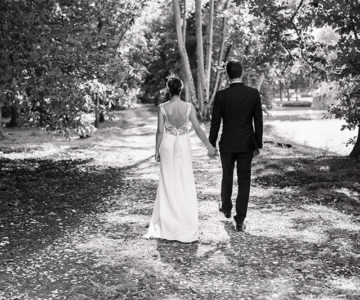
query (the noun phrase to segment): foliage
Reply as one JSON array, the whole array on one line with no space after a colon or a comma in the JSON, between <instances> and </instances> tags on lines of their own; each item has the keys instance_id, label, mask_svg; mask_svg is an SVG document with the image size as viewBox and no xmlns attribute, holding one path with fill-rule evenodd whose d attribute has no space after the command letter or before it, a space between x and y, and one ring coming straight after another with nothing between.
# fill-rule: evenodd
<instances>
[{"instance_id":1,"label":"foliage","mask_svg":"<svg viewBox=\"0 0 360 300\"><path fill-rule=\"evenodd\" d=\"M6 96L6 103L14 106L26 124L45 126L52 130L61 130L65 131L69 128L75 128L81 126L81 116L83 112L93 109L86 99L87 90L80 87L88 82L95 79L105 85L109 84L115 87L120 87L123 82L131 76L128 72L126 63L122 61L118 51L119 46L126 32L132 24L144 1L88 1L82 0L76 1L58 0L14 1L2 0L0 4L2 9L0 17L2 29L0 40L1 55L0 60L1 73L0 80L0 89Z\"/></svg>"},{"instance_id":2,"label":"foliage","mask_svg":"<svg viewBox=\"0 0 360 300\"><path fill-rule=\"evenodd\" d=\"M98 110L106 113L113 107L130 107L134 99L140 98L147 102L159 102L165 99L164 83L169 74L183 75L180 57L177 49L173 10L170 1L147 1L124 0L88 1L49 0L17 1L0 0L0 19L2 31L0 37L0 90L7 104L12 106L20 124L45 127L51 130L61 130L66 133L69 129L84 126L83 115ZM304 0L223 0L215 2L213 45L210 55L205 53L206 60L212 55L211 66L210 87L217 88L216 75L218 65L222 68L224 63L218 62L223 34L222 20L226 20L225 37L227 59L241 59L245 68L245 81L256 88L261 81L265 103L273 91L270 86L281 84L288 86L302 78L331 82L343 81L343 96L347 93L345 80L352 86L358 84L357 77L360 73L359 40L357 35L360 16L360 6L358 1L319 1L317 7ZM188 0L186 16L186 48L193 77L197 73L196 50L195 1ZM335 105L340 105L335 115L351 121L351 129L360 118L350 106L344 106L340 100ZM208 32L210 16L208 1L203 1L201 7L203 32ZM95 90L83 88L97 82L105 88L97 108ZM210 38L204 34L203 44L205 51ZM180 1L182 12L184 17L184 2ZM265 80L260 80L264 74Z\"/></svg>"},{"instance_id":3,"label":"foliage","mask_svg":"<svg viewBox=\"0 0 360 300\"><path fill-rule=\"evenodd\" d=\"M322 43L319 45L323 52L331 53L334 55L328 55L324 64L330 76L339 81L340 87L339 99L329 108L329 112L335 115L336 118L344 119L347 123L343 128L352 129L359 128L360 133L360 102L359 98L360 82L360 51L359 53L360 42L358 37L360 13L360 3L355 0L347 1L321 1L318 8L315 13L316 17L315 22L315 26L329 26L338 36L336 43ZM360 157L360 136L358 135L357 139L350 141L355 144L354 148L350 155L356 157Z\"/></svg>"},{"instance_id":4,"label":"foliage","mask_svg":"<svg viewBox=\"0 0 360 300\"><path fill-rule=\"evenodd\" d=\"M334 104L330 106L329 111L332 114L334 114L336 118L343 119L346 121L346 125L344 125L342 129L355 129L359 126L360 122L359 118L360 116L360 76L354 77L356 78L347 77L340 81L342 87L341 92L337 100Z\"/></svg>"},{"instance_id":5,"label":"foliage","mask_svg":"<svg viewBox=\"0 0 360 300\"><path fill-rule=\"evenodd\" d=\"M331 110L337 118L342 118L349 122L347 128L353 129L360 125L360 115L357 109L357 99L354 93L349 92L349 88L353 91L358 89L359 82L356 78L360 75L360 54L358 50L360 46L358 36L360 13L360 4L356 0L342 1L318 1L317 7L313 7L305 1L282 0L284 1L263 0L257 1L246 0L237 2L237 13L233 13L235 20L233 28L234 32L233 40L236 45L242 45L238 51L238 57L243 57L251 73L258 74L262 70L274 76L269 80L281 82L285 79L295 80L300 74L307 74L321 80L332 81L341 81L344 89L339 100L332 106ZM355 99L346 99L350 95ZM359 148L360 150L360 139L358 138Z\"/></svg>"}]
</instances>

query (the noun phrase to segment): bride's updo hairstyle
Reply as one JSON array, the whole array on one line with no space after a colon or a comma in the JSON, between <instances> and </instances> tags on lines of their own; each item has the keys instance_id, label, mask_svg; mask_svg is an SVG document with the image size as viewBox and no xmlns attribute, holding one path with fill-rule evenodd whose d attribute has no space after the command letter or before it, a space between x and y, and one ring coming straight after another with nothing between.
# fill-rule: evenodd
<instances>
[{"instance_id":1,"label":"bride's updo hairstyle","mask_svg":"<svg viewBox=\"0 0 360 300\"><path fill-rule=\"evenodd\" d=\"M167 81L167 83L166 84L168 89L171 96L178 95L180 95L180 93L183 87L183 83L181 79L175 76L171 76Z\"/></svg>"}]
</instances>

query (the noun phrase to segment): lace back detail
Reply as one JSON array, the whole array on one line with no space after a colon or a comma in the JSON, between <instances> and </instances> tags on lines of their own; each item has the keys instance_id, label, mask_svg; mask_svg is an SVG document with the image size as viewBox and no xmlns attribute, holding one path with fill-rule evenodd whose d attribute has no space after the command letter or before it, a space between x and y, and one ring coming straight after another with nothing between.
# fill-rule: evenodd
<instances>
[{"instance_id":1,"label":"lace back detail","mask_svg":"<svg viewBox=\"0 0 360 300\"><path fill-rule=\"evenodd\" d=\"M187 103L186 119L185 124L184 124L178 128L169 122L169 120L168 116L164 107L164 104L159 104L161 112L163 115L165 120L164 127L165 133L167 133L176 136L188 134L188 128L189 118L191 110L191 103Z\"/></svg>"}]
</instances>

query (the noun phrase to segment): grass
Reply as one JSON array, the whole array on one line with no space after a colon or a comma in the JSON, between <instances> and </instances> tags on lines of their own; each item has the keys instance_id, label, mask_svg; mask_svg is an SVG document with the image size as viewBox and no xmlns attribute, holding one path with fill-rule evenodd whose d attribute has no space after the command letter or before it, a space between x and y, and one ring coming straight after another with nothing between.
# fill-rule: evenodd
<instances>
[{"instance_id":1,"label":"grass","mask_svg":"<svg viewBox=\"0 0 360 300\"><path fill-rule=\"evenodd\" d=\"M234 224L218 213L218 206L221 177L221 162L208 159L205 150L196 138L192 137L194 170L197 186L200 216L200 242L191 244L143 239L151 214L156 192L158 176L158 165L153 159L154 134L156 123L155 112L147 107L116 114L114 122L107 122L91 139L66 141L58 136L52 137L42 132L17 130L0 147L0 189L2 208L0 215L0 299L252 299L358 299L360 295L358 276L360 272L359 250L360 212L359 203L360 181L360 163L344 157L328 154L321 150L295 144L289 149L270 132L266 132L264 151L253 162L252 186L246 233L239 233L234 230Z\"/></svg>"},{"instance_id":2,"label":"grass","mask_svg":"<svg viewBox=\"0 0 360 300\"><path fill-rule=\"evenodd\" d=\"M348 130L340 131L341 128L344 123L344 121L336 119L323 119L327 114L324 110L302 109L279 109L271 111L271 115L265 119L266 131L271 133L272 136L276 136L276 140L283 140L289 143L299 144L326 150L335 154L346 155L351 152L352 147L350 144L347 148L347 141L357 135L355 130L350 131Z\"/></svg>"}]
</instances>

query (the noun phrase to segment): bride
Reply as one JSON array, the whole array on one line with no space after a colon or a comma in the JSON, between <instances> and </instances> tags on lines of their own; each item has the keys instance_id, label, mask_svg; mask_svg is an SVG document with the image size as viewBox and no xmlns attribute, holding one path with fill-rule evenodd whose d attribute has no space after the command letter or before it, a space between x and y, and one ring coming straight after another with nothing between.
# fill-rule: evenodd
<instances>
[{"instance_id":1,"label":"bride","mask_svg":"<svg viewBox=\"0 0 360 300\"><path fill-rule=\"evenodd\" d=\"M207 148L209 157L216 154L216 149L209 142L197 119L195 108L191 103L187 103L181 100L180 96L183 86L182 81L176 77L171 77L167 82L167 87L172 99L159 105L158 122L158 126L156 136L156 145L155 158L157 162L160 162L160 175L158 189L148 233L143 236L146 238L158 238L183 242L193 242L198 240L198 207L197 198L192 166L191 149L188 126L190 120L197 135Z\"/></svg>"}]
</instances>

